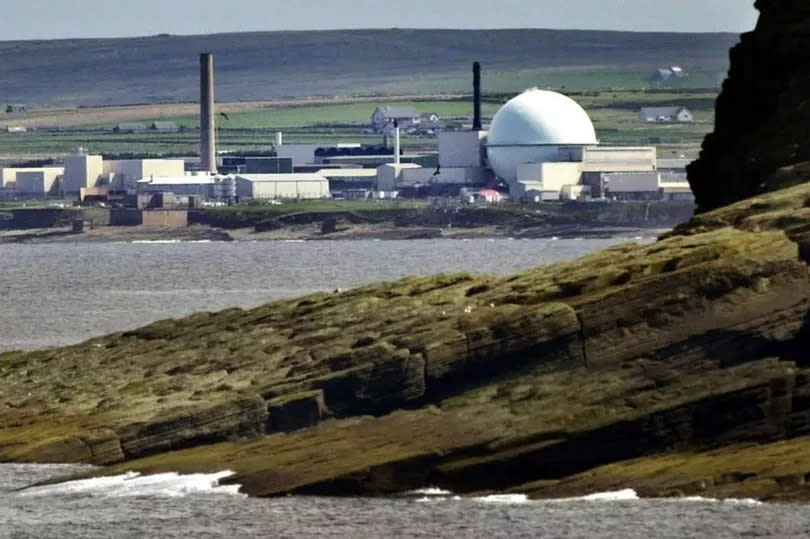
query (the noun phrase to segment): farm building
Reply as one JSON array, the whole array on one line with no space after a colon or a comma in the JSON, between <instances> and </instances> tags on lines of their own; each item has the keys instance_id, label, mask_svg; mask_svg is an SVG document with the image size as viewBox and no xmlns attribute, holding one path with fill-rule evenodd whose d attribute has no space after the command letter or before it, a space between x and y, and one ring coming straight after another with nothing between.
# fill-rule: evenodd
<instances>
[{"instance_id":1,"label":"farm building","mask_svg":"<svg viewBox=\"0 0 810 539\"><path fill-rule=\"evenodd\" d=\"M150 126L150 130L161 133L175 133L180 131L179 126L175 122L161 121L155 121Z\"/></svg>"},{"instance_id":2,"label":"farm building","mask_svg":"<svg viewBox=\"0 0 810 539\"><path fill-rule=\"evenodd\" d=\"M378 107L371 116L371 127L378 131L382 131L396 120L401 128L406 129L418 125L421 120L421 115L413 107L403 106L396 107L388 106L383 107Z\"/></svg>"},{"instance_id":3,"label":"farm building","mask_svg":"<svg viewBox=\"0 0 810 539\"><path fill-rule=\"evenodd\" d=\"M669 67L657 69L652 75L650 79L654 84L659 84L674 79L679 79L688 76L681 66L671 66Z\"/></svg>"},{"instance_id":4,"label":"farm building","mask_svg":"<svg viewBox=\"0 0 810 539\"><path fill-rule=\"evenodd\" d=\"M240 200L251 199L321 199L330 197L329 180L323 176L316 174L236 174L236 187L237 195Z\"/></svg>"},{"instance_id":5,"label":"farm building","mask_svg":"<svg viewBox=\"0 0 810 539\"><path fill-rule=\"evenodd\" d=\"M688 108L679 106L673 107L646 107L642 108L639 115L641 120L650 123L689 123L694 122L694 117L692 113Z\"/></svg>"},{"instance_id":6,"label":"farm building","mask_svg":"<svg viewBox=\"0 0 810 539\"><path fill-rule=\"evenodd\" d=\"M113 129L117 133L128 134L141 133L146 132L148 128L146 124L138 123L120 123Z\"/></svg>"}]
</instances>

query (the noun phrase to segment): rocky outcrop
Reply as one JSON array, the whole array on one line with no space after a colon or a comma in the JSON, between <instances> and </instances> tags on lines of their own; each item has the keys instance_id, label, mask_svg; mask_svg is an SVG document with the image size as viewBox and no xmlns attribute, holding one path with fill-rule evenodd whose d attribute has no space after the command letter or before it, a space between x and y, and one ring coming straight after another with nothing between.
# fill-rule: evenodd
<instances>
[{"instance_id":1,"label":"rocky outcrop","mask_svg":"<svg viewBox=\"0 0 810 539\"><path fill-rule=\"evenodd\" d=\"M779 178L771 180L772 174L783 167L810 160L810 131L806 128L810 123L810 6L804 0L757 0L756 5L761 13L756 29L742 36L741 43L732 49L730 70L716 105L716 126L714 132L706 137L699 159L688 168L689 180L696 197L699 212L705 212L783 186Z\"/></svg>"},{"instance_id":2,"label":"rocky outcrop","mask_svg":"<svg viewBox=\"0 0 810 539\"><path fill-rule=\"evenodd\" d=\"M739 443L772 444L810 434L810 373L804 351L810 341L810 283L805 246L810 217L803 210L810 188L802 185L702 215L652 245L622 245L574 261L533 269L505 278L464 275L422 277L275 303L250 310L234 309L163 322L67 348L0 355L0 459L7 461L59 461L113 464L100 473L234 470L245 491L253 495L390 493L433 484L461 492L522 489L537 496L551 496L600 484L579 479L580 474L631 459L654 459L667 452L697 454ZM656 494L686 488L674 479L656 484ZM780 487L767 495L777 497L798 486Z\"/></svg>"}]
</instances>

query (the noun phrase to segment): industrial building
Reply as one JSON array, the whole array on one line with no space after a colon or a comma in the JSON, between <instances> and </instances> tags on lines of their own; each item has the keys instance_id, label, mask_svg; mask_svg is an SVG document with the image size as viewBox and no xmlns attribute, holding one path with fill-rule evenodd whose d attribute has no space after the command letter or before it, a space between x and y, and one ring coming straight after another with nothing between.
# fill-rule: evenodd
<instances>
[{"instance_id":1,"label":"industrial building","mask_svg":"<svg viewBox=\"0 0 810 539\"><path fill-rule=\"evenodd\" d=\"M48 184L54 184L64 173L64 167L26 167L22 168L6 167L0 169L0 187L10 189L17 189L20 174L25 173L34 173L41 174L47 179L43 180Z\"/></svg>"},{"instance_id":2,"label":"industrial building","mask_svg":"<svg viewBox=\"0 0 810 539\"><path fill-rule=\"evenodd\" d=\"M103 158L99 155L91 155L79 154L64 158L64 168L65 170L62 183L62 188L65 195L79 195L84 190L96 187L103 175Z\"/></svg>"},{"instance_id":3,"label":"industrial building","mask_svg":"<svg viewBox=\"0 0 810 539\"><path fill-rule=\"evenodd\" d=\"M62 169L57 168L55 169L46 169L31 171L18 172L16 176L16 181L15 194L21 198L34 197L45 197L58 196L60 193L60 187L59 182L62 176Z\"/></svg>"},{"instance_id":4,"label":"industrial building","mask_svg":"<svg viewBox=\"0 0 810 539\"><path fill-rule=\"evenodd\" d=\"M103 160L102 165L102 171L103 183L109 186L110 190L114 192L128 192L133 193L137 190L138 182L144 178L155 177L182 177L185 173L185 161L181 159L132 159L128 160Z\"/></svg>"},{"instance_id":5,"label":"industrial building","mask_svg":"<svg viewBox=\"0 0 810 539\"><path fill-rule=\"evenodd\" d=\"M657 168L657 156L655 147L614 147L600 146L592 122L584 109L571 99L559 93L541 90L530 90L519 95L505 104L494 117L486 142L488 162L497 177L508 183L512 199L545 200L569 197L577 191L581 197L601 198L612 193L605 182L606 174L627 173L627 188L635 185L643 187L635 194L646 197L653 181L637 183L639 177L655 178L655 192L661 193ZM633 196L621 184L621 194L628 197ZM669 177L676 184L677 178ZM682 187L689 185L680 181ZM572 189L580 185L583 189Z\"/></svg>"},{"instance_id":6,"label":"industrial building","mask_svg":"<svg viewBox=\"0 0 810 539\"><path fill-rule=\"evenodd\" d=\"M316 174L236 174L236 192L239 200L256 199L298 200L303 199L321 199L330 197L329 181L323 176Z\"/></svg>"},{"instance_id":7,"label":"industrial building","mask_svg":"<svg viewBox=\"0 0 810 539\"><path fill-rule=\"evenodd\" d=\"M171 193L181 196L196 196L206 199L211 198L214 194L215 177L205 174L190 175L171 177L151 177L143 178L137 181L137 194L143 194Z\"/></svg>"}]
</instances>

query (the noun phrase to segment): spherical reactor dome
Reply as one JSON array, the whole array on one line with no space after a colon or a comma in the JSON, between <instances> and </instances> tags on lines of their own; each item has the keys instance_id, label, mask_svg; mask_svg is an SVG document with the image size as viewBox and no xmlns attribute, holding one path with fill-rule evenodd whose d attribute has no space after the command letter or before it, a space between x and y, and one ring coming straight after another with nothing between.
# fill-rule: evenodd
<instances>
[{"instance_id":1,"label":"spherical reactor dome","mask_svg":"<svg viewBox=\"0 0 810 539\"><path fill-rule=\"evenodd\" d=\"M593 125L588 115L582 107L570 98L559 93L542 90L529 90L519 95L508 102L499 110L493 119L488 133L487 150L489 161L496 175L510 183L517 180L517 169L520 164L558 160L558 151L560 146L590 146L598 143Z\"/></svg>"}]
</instances>

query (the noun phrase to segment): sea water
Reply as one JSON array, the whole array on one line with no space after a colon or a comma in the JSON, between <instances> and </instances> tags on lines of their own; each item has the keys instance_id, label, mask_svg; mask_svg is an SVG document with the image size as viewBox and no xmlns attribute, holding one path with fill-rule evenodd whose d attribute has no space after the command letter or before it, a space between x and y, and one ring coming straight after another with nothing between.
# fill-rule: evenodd
<instances>
[{"instance_id":1,"label":"sea water","mask_svg":"<svg viewBox=\"0 0 810 539\"><path fill-rule=\"evenodd\" d=\"M699 537L714 538L759 537L798 538L810 536L810 511L805 506L764 504L750 500L723 501L697 498L655 500L639 498L631 489L579 498L535 501L519 494L478 497L461 496L430 487L393 498L320 498L292 496L266 499L248 498L238 492L238 486L220 484L230 474L227 470L214 474L140 476L136 473L18 491L30 483L86 470L82 467L43 465L0 465L0 538L124 538L163 537L170 538L245 537L426 538L605 537L634 539Z\"/></svg>"}]
</instances>

